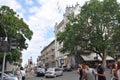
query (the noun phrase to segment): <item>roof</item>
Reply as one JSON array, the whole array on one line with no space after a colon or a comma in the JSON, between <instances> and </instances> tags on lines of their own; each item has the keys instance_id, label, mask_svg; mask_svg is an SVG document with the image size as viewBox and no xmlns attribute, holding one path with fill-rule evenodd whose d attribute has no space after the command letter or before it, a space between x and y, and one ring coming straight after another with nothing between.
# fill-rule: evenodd
<instances>
[{"instance_id":1,"label":"roof","mask_svg":"<svg viewBox=\"0 0 120 80\"><path fill-rule=\"evenodd\" d=\"M81 58L82 56L83 60L88 61L95 61L97 59L95 59L97 55L95 54L97 53L92 53L88 55L83 55L82 53ZM106 60L113 60L115 59L110 56L107 56ZM98 54L98 60L102 61L102 59Z\"/></svg>"}]
</instances>

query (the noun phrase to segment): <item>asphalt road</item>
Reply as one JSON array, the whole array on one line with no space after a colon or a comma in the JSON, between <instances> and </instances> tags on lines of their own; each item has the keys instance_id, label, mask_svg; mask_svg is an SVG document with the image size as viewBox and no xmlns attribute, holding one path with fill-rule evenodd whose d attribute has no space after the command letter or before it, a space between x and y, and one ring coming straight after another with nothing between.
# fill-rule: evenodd
<instances>
[{"instance_id":1,"label":"asphalt road","mask_svg":"<svg viewBox=\"0 0 120 80\"><path fill-rule=\"evenodd\" d=\"M30 75L25 79L28 80L79 80L79 73L78 75L76 70L73 71L69 72L65 72L64 71L63 76L59 76L54 78L48 78L42 77L38 77L31 75ZM110 80L111 76L110 78L111 75L110 74L110 69L106 69L106 74L107 80Z\"/></svg>"}]
</instances>

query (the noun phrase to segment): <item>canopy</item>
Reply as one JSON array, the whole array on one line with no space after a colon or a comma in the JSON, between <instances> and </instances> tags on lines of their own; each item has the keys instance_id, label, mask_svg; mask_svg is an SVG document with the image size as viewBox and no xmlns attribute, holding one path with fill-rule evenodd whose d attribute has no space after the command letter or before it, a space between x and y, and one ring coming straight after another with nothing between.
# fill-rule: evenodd
<instances>
[{"instance_id":1,"label":"canopy","mask_svg":"<svg viewBox=\"0 0 120 80\"><path fill-rule=\"evenodd\" d=\"M85 55L87 54L82 54L81 57L82 57L84 61L95 61L97 56L98 58L97 59L101 61L102 61L102 58L98 55L95 53L91 53L89 54ZM107 56L106 60L113 60L115 59L110 56Z\"/></svg>"}]
</instances>

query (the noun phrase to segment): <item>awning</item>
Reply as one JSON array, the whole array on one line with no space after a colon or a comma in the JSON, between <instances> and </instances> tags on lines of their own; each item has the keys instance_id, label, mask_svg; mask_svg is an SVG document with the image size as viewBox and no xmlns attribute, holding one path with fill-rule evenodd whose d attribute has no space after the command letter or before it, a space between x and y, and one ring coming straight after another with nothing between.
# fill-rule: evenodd
<instances>
[{"instance_id":1,"label":"awning","mask_svg":"<svg viewBox=\"0 0 120 80\"><path fill-rule=\"evenodd\" d=\"M88 55L84 54L82 54L81 57L82 57L84 61L95 61L96 59L96 53L92 53ZM107 56L106 60L113 60L115 59L110 56ZM98 60L102 61L102 59L98 54L97 57L98 55Z\"/></svg>"}]
</instances>

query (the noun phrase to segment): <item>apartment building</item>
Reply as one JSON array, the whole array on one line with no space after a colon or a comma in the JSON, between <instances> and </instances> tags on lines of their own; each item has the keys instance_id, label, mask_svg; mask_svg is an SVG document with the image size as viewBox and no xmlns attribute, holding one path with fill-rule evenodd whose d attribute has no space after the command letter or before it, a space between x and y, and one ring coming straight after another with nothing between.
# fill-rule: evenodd
<instances>
[{"instance_id":1,"label":"apartment building","mask_svg":"<svg viewBox=\"0 0 120 80\"><path fill-rule=\"evenodd\" d=\"M56 66L64 66L71 65L69 66L74 65L75 65L75 60L74 55L70 55L70 53L62 53L58 50L62 47L62 42L61 44L56 40L57 38L57 36L56 36L59 31L62 32L65 30L66 24L68 21L66 16L68 16L71 12L75 12L77 14L79 12L78 8L79 10L79 5L77 4L74 6L70 7L66 7L66 9L63 20L59 23L56 23L54 27L55 29L55 54Z\"/></svg>"},{"instance_id":2,"label":"apartment building","mask_svg":"<svg viewBox=\"0 0 120 80\"><path fill-rule=\"evenodd\" d=\"M41 57L42 56L38 56L37 61L37 66L40 67L42 66Z\"/></svg>"},{"instance_id":3,"label":"apartment building","mask_svg":"<svg viewBox=\"0 0 120 80\"><path fill-rule=\"evenodd\" d=\"M41 66L45 68L51 67L55 67L56 66L55 63L55 40L52 41L52 42L41 51L41 61L43 65Z\"/></svg>"}]
</instances>

